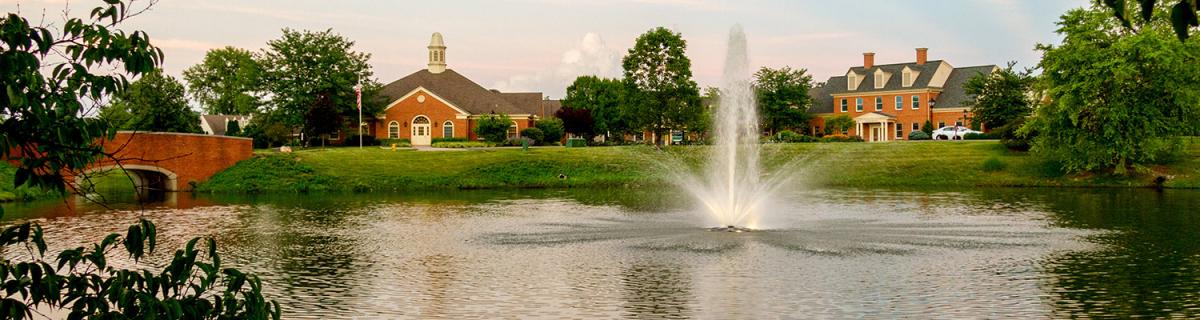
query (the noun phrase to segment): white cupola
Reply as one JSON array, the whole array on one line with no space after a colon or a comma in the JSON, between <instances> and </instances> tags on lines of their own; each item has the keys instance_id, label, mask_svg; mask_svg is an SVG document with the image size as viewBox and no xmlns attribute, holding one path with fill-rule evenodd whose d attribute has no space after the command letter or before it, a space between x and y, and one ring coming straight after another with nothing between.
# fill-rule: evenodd
<instances>
[{"instance_id":1,"label":"white cupola","mask_svg":"<svg viewBox=\"0 0 1200 320\"><path fill-rule=\"evenodd\" d=\"M436 32L432 36L428 47L429 53L429 58L428 69L430 73L439 74L445 71L447 66L445 59L445 55L446 47L443 40L443 37L440 33Z\"/></svg>"}]
</instances>

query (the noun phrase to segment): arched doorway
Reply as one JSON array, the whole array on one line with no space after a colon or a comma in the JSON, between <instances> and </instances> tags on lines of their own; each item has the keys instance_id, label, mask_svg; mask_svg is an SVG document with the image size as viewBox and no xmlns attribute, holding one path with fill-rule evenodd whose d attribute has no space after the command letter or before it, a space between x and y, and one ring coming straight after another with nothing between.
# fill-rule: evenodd
<instances>
[{"instance_id":1,"label":"arched doorway","mask_svg":"<svg viewBox=\"0 0 1200 320\"><path fill-rule=\"evenodd\" d=\"M431 123L428 117L422 116L417 116L412 120L411 133L411 137L410 141L412 145L417 146L419 145L426 146L431 144Z\"/></svg>"}]
</instances>

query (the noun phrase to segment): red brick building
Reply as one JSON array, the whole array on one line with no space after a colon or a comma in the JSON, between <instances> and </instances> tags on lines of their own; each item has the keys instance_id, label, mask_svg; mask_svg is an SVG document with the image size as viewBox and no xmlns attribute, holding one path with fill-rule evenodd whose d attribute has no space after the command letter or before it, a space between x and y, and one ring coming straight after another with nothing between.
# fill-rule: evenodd
<instances>
[{"instance_id":1,"label":"red brick building","mask_svg":"<svg viewBox=\"0 0 1200 320\"><path fill-rule=\"evenodd\" d=\"M991 65L957 68L942 60L928 60L928 49L917 48L915 62L880 65L875 64L874 53L864 53L863 65L850 68L845 75L831 77L824 85L813 88L810 92L814 102L809 112L817 115L810 124L813 135L825 131L825 118L844 115L854 118L856 124L843 133L850 135L857 135L868 141L886 141L907 139L909 132L919 131L926 121L931 121L935 128L953 125L966 125L970 117L968 108L963 105L968 99L963 87L967 80L977 75L990 73L999 70L997 66Z\"/></svg>"},{"instance_id":2,"label":"red brick building","mask_svg":"<svg viewBox=\"0 0 1200 320\"><path fill-rule=\"evenodd\" d=\"M441 33L434 33L429 46L428 68L406 76L387 85L381 91L391 101L382 113L377 115L369 125L370 133L378 139L409 139L414 146L430 145L433 138L464 138L472 140L478 139L473 130L479 118L493 114L506 114L514 121L509 135L515 137L521 130L533 126L537 119L552 116L559 107L558 100L544 100L541 92L507 93L486 89L446 66L446 48Z\"/></svg>"}]
</instances>

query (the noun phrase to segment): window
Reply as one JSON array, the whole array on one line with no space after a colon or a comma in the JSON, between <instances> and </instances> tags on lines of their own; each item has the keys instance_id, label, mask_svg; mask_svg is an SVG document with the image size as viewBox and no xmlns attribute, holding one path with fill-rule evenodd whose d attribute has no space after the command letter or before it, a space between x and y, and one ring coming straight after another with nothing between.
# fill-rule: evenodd
<instances>
[{"instance_id":1,"label":"window","mask_svg":"<svg viewBox=\"0 0 1200 320\"><path fill-rule=\"evenodd\" d=\"M916 131L920 130L920 124L918 122L914 122L913 124L912 122L912 131Z\"/></svg>"},{"instance_id":2,"label":"window","mask_svg":"<svg viewBox=\"0 0 1200 320\"><path fill-rule=\"evenodd\" d=\"M963 122L961 121L956 121L955 126L961 127L963 126Z\"/></svg>"},{"instance_id":3,"label":"window","mask_svg":"<svg viewBox=\"0 0 1200 320\"><path fill-rule=\"evenodd\" d=\"M843 134L841 135L848 135L848 128L844 128L846 129L843 129L841 133Z\"/></svg>"},{"instance_id":4,"label":"window","mask_svg":"<svg viewBox=\"0 0 1200 320\"><path fill-rule=\"evenodd\" d=\"M883 88L885 84L884 81L884 76L882 72L877 72L874 77L875 87L876 89Z\"/></svg>"},{"instance_id":5,"label":"window","mask_svg":"<svg viewBox=\"0 0 1200 320\"><path fill-rule=\"evenodd\" d=\"M450 138L454 137L454 123L451 121L445 121L443 124L443 137L446 138Z\"/></svg>"},{"instance_id":6,"label":"window","mask_svg":"<svg viewBox=\"0 0 1200 320\"><path fill-rule=\"evenodd\" d=\"M903 85L904 87L908 87L912 85L912 79L911 71L905 70L902 75L902 79Z\"/></svg>"},{"instance_id":7,"label":"window","mask_svg":"<svg viewBox=\"0 0 1200 320\"><path fill-rule=\"evenodd\" d=\"M911 98L912 109L917 111L920 107L920 99L919 95L913 95Z\"/></svg>"},{"instance_id":8,"label":"window","mask_svg":"<svg viewBox=\"0 0 1200 320\"><path fill-rule=\"evenodd\" d=\"M856 88L855 83L857 82L856 75L852 74L851 74L847 76L847 86L848 90L855 90Z\"/></svg>"},{"instance_id":9,"label":"window","mask_svg":"<svg viewBox=\"0 0 1200 320\"><path fill-rule=\"evenodd\" d=\"M395 121L391 121L388 126L388 138L391 139L398 139L399 137L399 123Z\"/></svg>"},{"instance_id":10,"label":"window","mask_svg":"<svg viewBox=\"0 0 1200 320\"><path fill-rule=\"evenodd\" d=\"M899 139L903 138L903 127L900 123L896 123L895 126L895 130L896 138Z\"/></svg>"},{"instance_id":11,"label":"window","mask_svg":"<svg viewBox=\"0 0 1200 320\"><path fill-rule=\"evenodd\" d=\"M510 138L518 138L518 126L516 122L513 122L513 123L510 127L506 135Z\"/></svg>"},{"instance_id":12,"label":"window","mask_svg":"<svg viewBox=\"0 0 1200 320\"><path fill-rule=\"evenodd\" d=\"M875 111L882 111L883 109L883 98L881 97L876 97L875 102Z\"/></svg>"},{"instance_id":13,"label":"window","mask_svg":"<svg viewBox=\"0 0 1200 320\"><path fill-rule=\"evenodd\" d=\"M944 128L945 126L945 122L939 122L938 124L938 128Z\"/></svg>"},{"instance_id":14,"label":"window","mask_svg":"<svg viewBox=\"0 0 1200 320\"><path fill-rule=\"evenodd\" d=\"M863 110L863 98L856 98L856 112L862 112Z\"/></svg>"},{"instance_id":15,"label":"window","mask_svg":"<svg viewBox=\"0 0 1200 320\"><path fill-rule=\"evenodd\" d=\"M842 99L842 112L850 111L846 107L846 103L847 105L846 99Z\"/></svg>"},{"instance_id":16,"label":"window","mask_svg":"<svg viewBox=\"0 0 1200 320\"><path fill-rule=\"evenodd\" d=\"M895 110L899 110L898 111L903 109L903 97L898 95L898 96L895 97L895 104L894 106Z\"/></svg>"}]
</instances>

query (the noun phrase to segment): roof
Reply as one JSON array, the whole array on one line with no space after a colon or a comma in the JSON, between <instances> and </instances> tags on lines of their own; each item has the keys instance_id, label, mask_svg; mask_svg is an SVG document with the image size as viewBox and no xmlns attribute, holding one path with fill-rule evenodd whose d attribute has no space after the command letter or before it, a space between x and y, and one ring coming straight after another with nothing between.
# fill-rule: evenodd
<instances>
[{"instance_id":1,"label":"roof","mask_svg":"<svg viewBox=\"0 0 1200 320\"><path fill-rule=\"evenodd\" d=\"M228 121L237 120L246 119L250 116L240 115L202 115L202 122L207 123L211 129L213 135L226 135Z\"/></svg>"},{"instance_id":2,"label":"roof","mask_svg":"<svg viewBox=\"0 0 1200 320\"><path fill-rule=\"evenodd\" d=\"M543 118L552 116L556 114L558 110L562 108L561 100L542 100L543 110L543 114L539 115Z\"/></svg>"},{"instance_id":3,"label":"roof","mask_svg":"<svg viewBox=\"0 0 1200 320\"><path fill-rule=\"evenodd\" d=\"M515 114L540 114L542 108L541 93L503 93L486 89L451 69L435 74L423 69L386 85L381 89L381 94L393 100L401 98L408 94L417 88L422 87L453 105L471 114L487 114L492 113Z\"/></svg>"},{"instance_id":4,"label":"roof","mask_svg":"<svg viewBox=\"0 0 1200 320\"><path fill-rule=\"evenodd\" d=\"M940 89L941 91L934 109L962 107L963 103L969 98L962 87L967 80L979 74L990 72L997 67L993 65L977 66L951 69L947 80L943 83L935 83L932 76L943 66L952 68L949 64L939 60L933 60L924 65L918 65L914 62L910 63L879 65L867 70L861 66L848 69L865 76L857 90L850 91L847 87L847 76L831 76L822 86L811 88L809 92L814 104L809 108L809 113L833 113L837 107L832 95L851 93L868 95L874 92L905 90ZM880 69L893 74L883 88L875 89L873 72ZM920 71L919 75L909 87L902 87L902 72L905 67Z\"/></svg>"},{"instance_id":5,"label":"roof","mask_svg":"<svg viewBox=\"0 0 1200 320\"><path fill-rule=\"evenodd\" d=\"M998 67L994 65L980 66L957 68L952 71L945 85L948 88L956 88L956 90L945 90L938 98L935 108L955 108L964 107L963 104L972 98L962 89L966 82L977 75L989 73Z\"/></svg>"}]
</instances>

